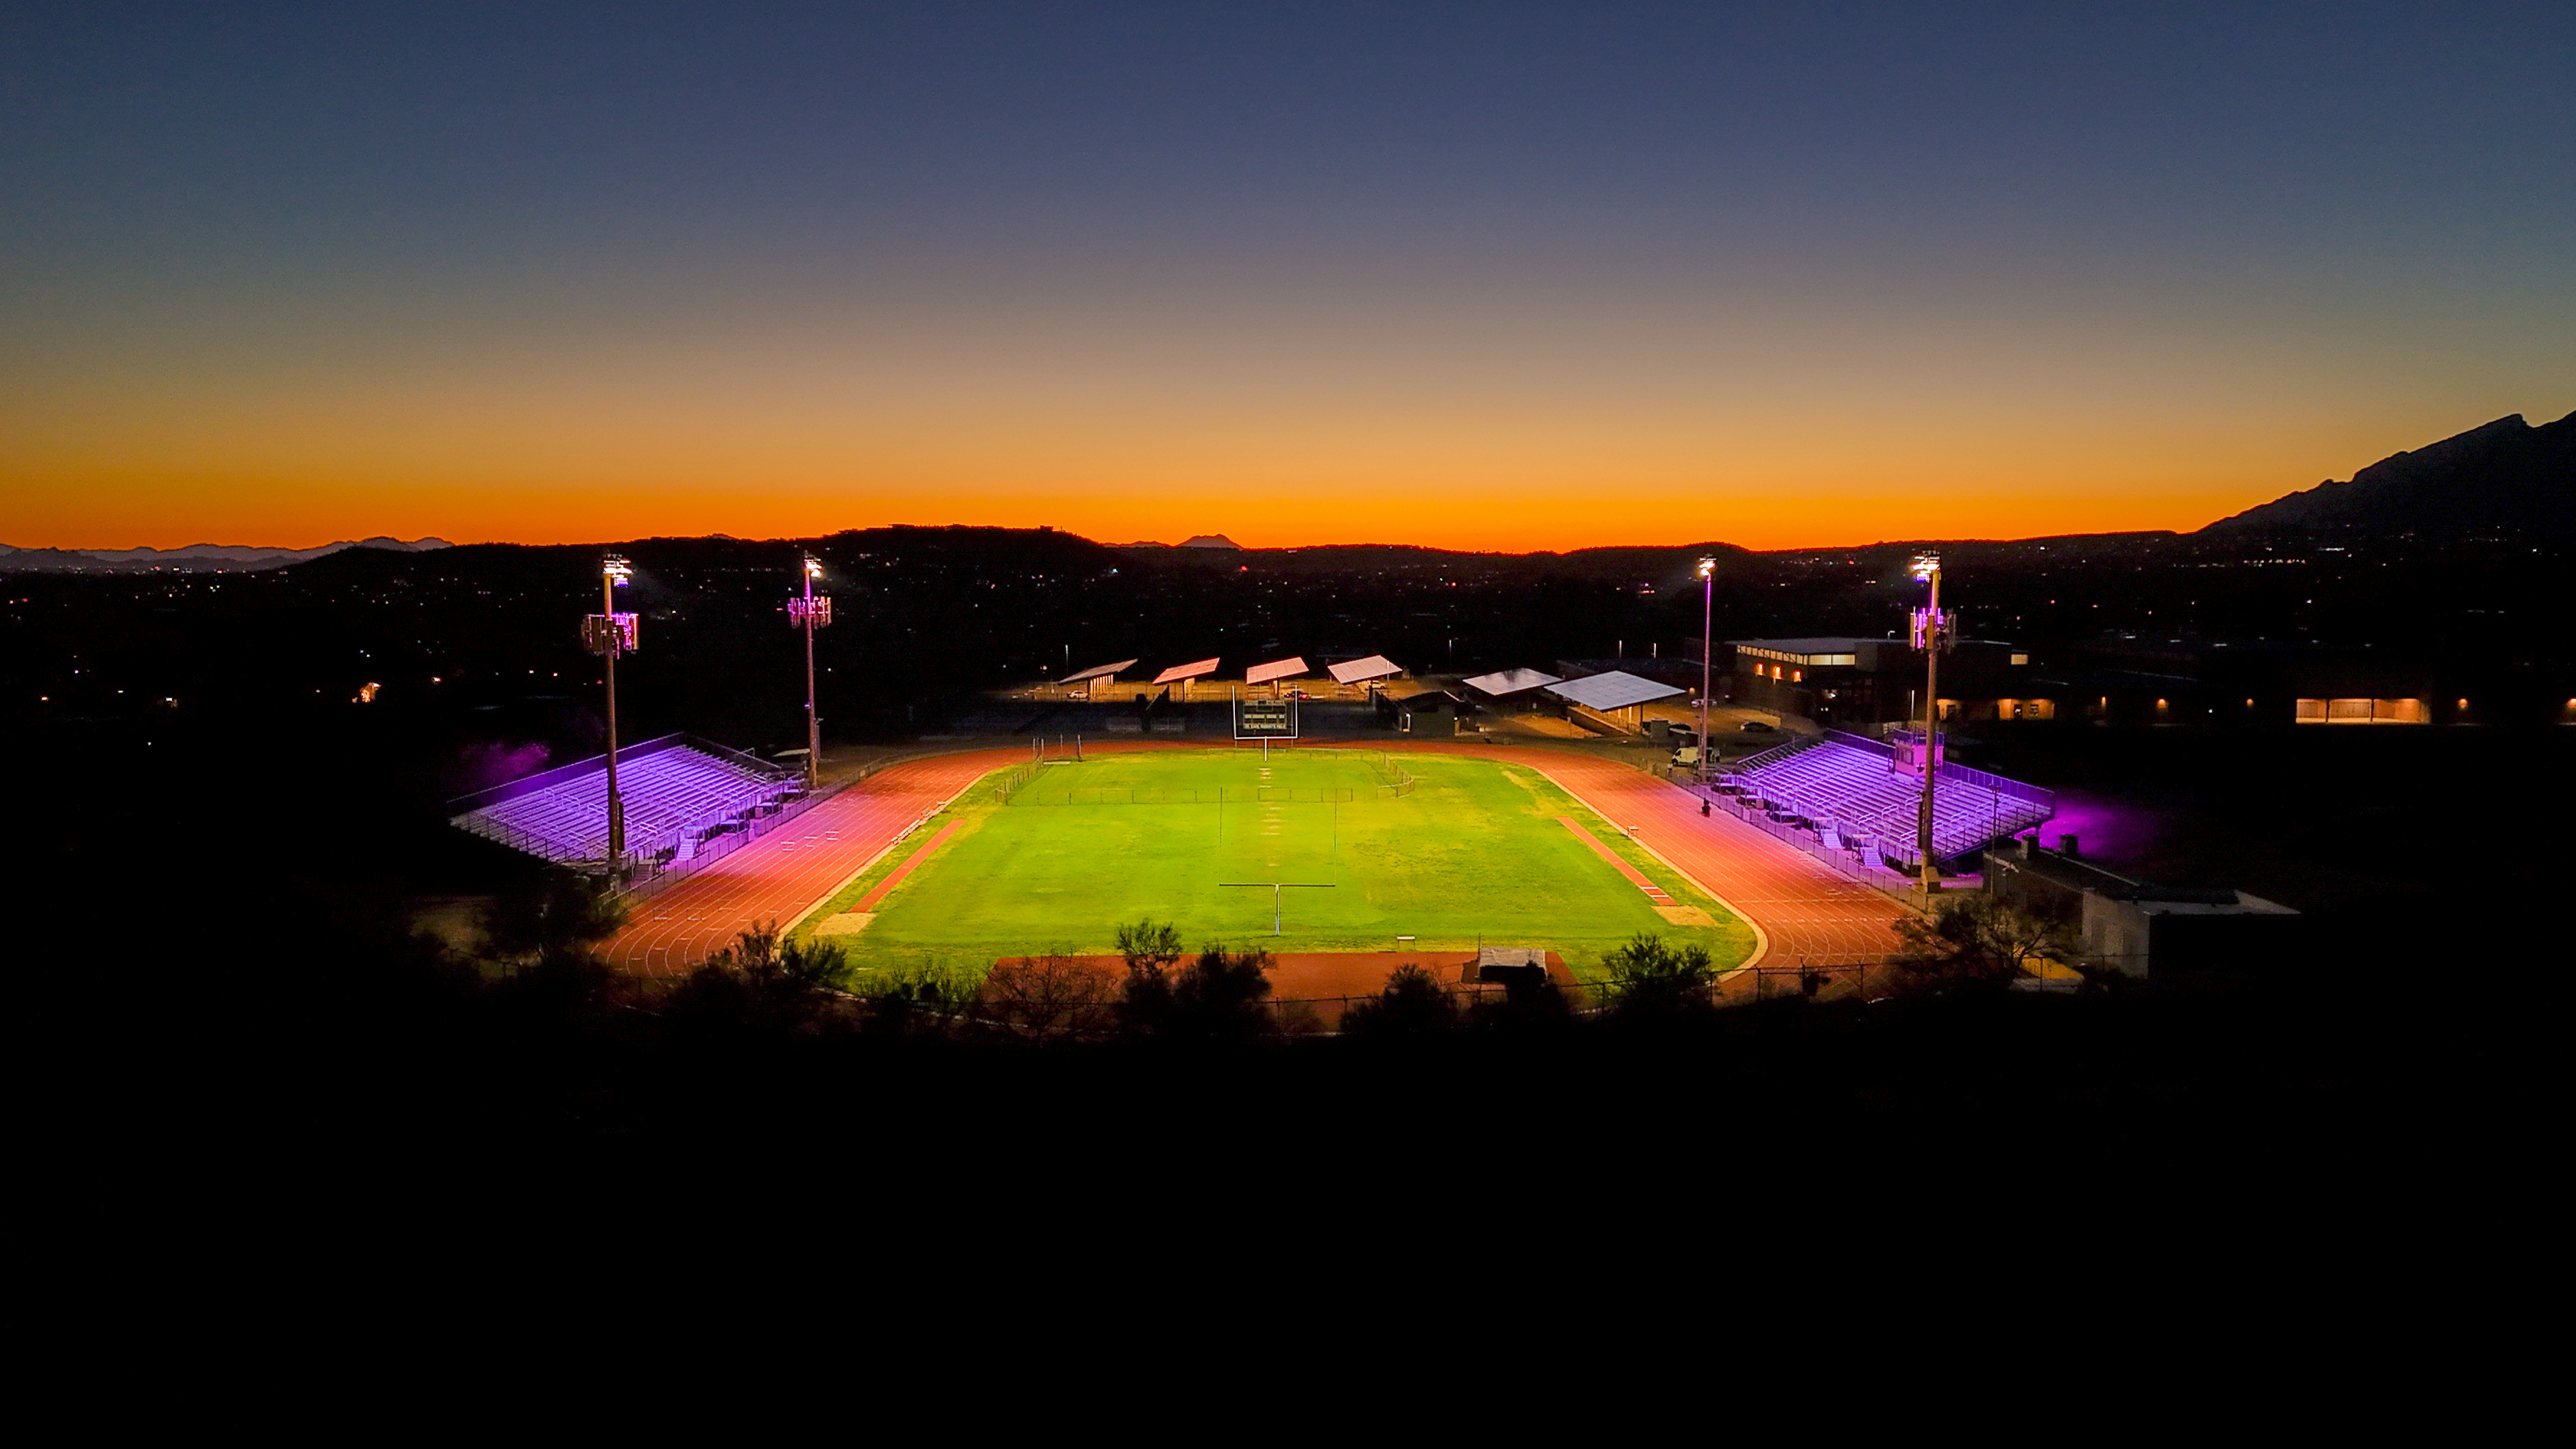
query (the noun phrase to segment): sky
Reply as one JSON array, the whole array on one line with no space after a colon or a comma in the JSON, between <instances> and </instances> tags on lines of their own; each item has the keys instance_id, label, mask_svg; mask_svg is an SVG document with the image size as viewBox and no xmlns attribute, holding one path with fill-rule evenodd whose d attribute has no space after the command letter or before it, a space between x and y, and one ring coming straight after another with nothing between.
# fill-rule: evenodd
<instances>
[{"instance_id":1,"label":"sky","mask_svg":"<svg viewBox=\"0 0 2576 1449\"><path fill-rule=\"evenodd\" d=\"M708 532L778 538L894 523L1047 524L1111 542L1220 532L1254 547L1371 540L1514 551L1717 538L1757 548L2146 528L2186 529L2512 412L2548 422L2576 401L2576 8L2554 5L919 4L352 4L0 5L0 542L27 548L319 543L366 535L560 543Z\"/></svg>"}]
</instances>

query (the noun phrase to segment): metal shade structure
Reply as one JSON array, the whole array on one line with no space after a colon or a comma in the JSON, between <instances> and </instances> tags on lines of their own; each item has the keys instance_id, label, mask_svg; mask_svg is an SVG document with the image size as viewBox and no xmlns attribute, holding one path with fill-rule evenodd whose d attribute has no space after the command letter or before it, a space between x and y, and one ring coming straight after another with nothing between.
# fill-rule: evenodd
<instances>
[{"instance_id":1,"label":"metal shade structure","mask_svg":"<svg viewBox=\"0 0 2576 1449\"><path fill-rule=\"evenodd\" d=\"M1220 657L1211 657L1206 659L1186 664L1172 666L1159 673L1150 683L1155 686L1180 683L1214 674L1220 663Z\"/></svg>"},{"instance_id":2,"label":"metal shade structure","mask_svg":"<svg viewBox=\"0 0 2576 1449\"><path fill-rule=\"evenodd\" d=\"M1621 671L1610 671L1546 686L1546 692L1583 707L1604 713L1681 695L1687 692L1679 687L1666 685Z\"/></svg>"},{"instance_id":3,"label":"metal shade structure","mask_svg":"<svg viewBox=\"0 0 2576 1449\"><path fill-rule=\"evenodd\" d=\"M1132 658L1126 660L1092 667L1070 674L1058 682L1064 686L1100 678L1110 678L1134 666L1139 660Z\"/></svg>"},{"instance_id":4,"label":"metal shade structure","mask_svg":"<svg viewBox=\"0 0 2576 1449\"><path fill-rule=\"evenodd\" d=\"M1306 662L1301 656L1253 666L1246 671L1245 681L1248 686L1301 676L1308 672Z\"/></svg>"},{"instance_id":5,"label":"metal shade structure","mask_svg":"<svg viewBox=\"0 0 2576 1449\"><path fill-rule=\"evenodd\" d=\"M1367 657L1328 666L1328 674L1338 684L1348 684L1395 675L1402 672L1400 667L1382 655L1372 655Z\"/></svg>"},{"instance_id":6,"label":"metal shade structure","mask_svg":"<svg viewBox=\"0 0 2576 1449\"><path fill-rule=\"evenodd\" d=\"M1472 677L1461 681L1463 685L1493 697L1501 697L1562 682L1563 677L1528 668L1516 668Z\"/></svg>"}]
</instances>

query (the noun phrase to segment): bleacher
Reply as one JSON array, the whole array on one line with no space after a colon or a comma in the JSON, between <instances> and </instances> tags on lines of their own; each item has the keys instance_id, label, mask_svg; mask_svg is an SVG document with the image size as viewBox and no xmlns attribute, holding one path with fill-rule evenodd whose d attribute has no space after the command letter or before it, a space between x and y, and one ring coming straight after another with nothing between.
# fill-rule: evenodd
<instances>
[{"instance_id":1,"label":"bleacher","mask_svg":"<svg viewBox=\"0 0 2576 1449\"><path fill-rule=\"evenodd\" d=\"M709 839L737 829L802 793L802 778L750 756L674 734L618 751L619 791L625 805L627 855L648 866L688 859ZM603 861L607 852L605 756L534 775L452 803L466 808L450 818L456 827L550 861Z\"/></svg>"},{"instance_id":2,"label":"bleacher","mask_svg":"<svg viewBox=\"0 0 2576 1449\"><path fill-rule=\"evenodd\" d=\"M1813 827L1822 839L1845 848L1868 844L1883 860L1916 866L1921 786L1920 776L1898 766L1895 750L1880 742L1832 731L1793 740L1745 759L1719 778L1719 787L1776 820ZM2054 814L2053 795L2044 789L1945 762L1937 767L1933 851L1938 858L1957 859L2047 821Z\"/></svg>"}]
</instances>

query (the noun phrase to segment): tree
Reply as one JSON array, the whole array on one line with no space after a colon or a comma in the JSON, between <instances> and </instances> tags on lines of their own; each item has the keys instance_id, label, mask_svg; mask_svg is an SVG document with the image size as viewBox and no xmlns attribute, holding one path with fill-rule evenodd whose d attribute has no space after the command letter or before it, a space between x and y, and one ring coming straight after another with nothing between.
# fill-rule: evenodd
<instances>
[{"instance_id":1,"label":"tree","mask_svg":"<svg viewBox=\"0 0 2576 1449\"><path fill-rule=\"evenodd\" d=\"M1353 1003L1344 1011L1341 1028L1344 1034L1367 1039L1418 1037L1453 1030L1461 1019L1455 1003L1435 975L1417 964L1407 963L1391 971L1378 996Z\"/></svg>"},{"instance_id":2,"label":"tree","mask_svg":"<svg viewBox=\"0 0 2576 1449\"><path fill-rule=\"evenodd\" d=\"M1500 997L1481 992L1469 1008L1468 1021L1477 1028L1516 1033L1550 1032L1570 1028L1574 1020L1572 1008L1563 990L1554 982L1539 974L1508 976Z\"/></svg>"},{"instance_id":3,"label":"tree","mask_svg":"<svg viewBox=\"0 0 2576 1449\"><path fill-rule=\"evenodd\" d=\"M1613 1015L1628 1021L1668 1020L1712 1010L1714 1005L1709 989L1715 974L1707 949L1696 945L1677 948L1658 935L1642 932L1606 955L1603 962L1611 978Z\"/></svg>"},{"instance_id":4,"label":"tree","mask_svg":"<svg viewBox=\"0 0 2576 1449\"><path fill-rule=\"evenodd\" d=\"M985 977L980 998L985 1016L1015 1034L1041 1041L1054 1034L1076 1036L1101 1029L1112 1019L1119 994L1119 979L1110 968L1087 962L1061 951L1000 963Z\"/></svg>"},{"instance_id":5,"label":"tree","mask_svg":"<svg viewBox=\"0 0 2576 1449\"><path fill-rule=\"evenodd\" d=\"M1150 970L1158 973L1167 972L1183 953L1181 935L1173 924L1145 918L1131 925L1121 925L1116 932L1116 943L1129 971Z\"/></svg>"},{"instance_id":6,"label":"tree","mask_svg":"<svg viewBox=\"0 0 2576 1449\"><path fill-rule=\"evenodd\" d=\"M585 954L624 927L628 917L626 906L602 880L561 869L547 869L496 895L480 912L478 924L488 956L513 963L560 953Z\"/></svg>"},{"instance_id":7,"label":"tree","mask_svg":"<svg viewBox=\"0 0 2576 1449\"><path fill-rule=\"evenodd\" d=\"M1240 1040L1269 1033L1273 1024L1265 1003L1272 987L1267 977L1269 954L1258 949L1232 955L1211 943L1192 964L1172 973L1149 958L1131 966L1118 1010L1128 1028L1170 1038Z\"/></svg>"},{"instance_id":8,"label":"tree","mask_svg":"<svg viewBox=\"0 0 2576 1449\"><path fill-rule=\"evenodd\" d=\"M884 972L860 993L867 1009L861 1027L870 1034L891 1036L944 1035L971 994L949 981L927 957L917 969Z\"/></svg>"},{"instance_id":9,"label":"tree","mask_svg":"<svg viewBox=\"0 0 2576 1449\"><path fill-rule=\"evenodd\" d=\"M2007 904L1981 892L1949 896L1940 901L1929 921L1906 916L1895 925L1902 946L1893 960L1900 969L1919 977L1951 985L2003 986L2022 973L2034 956L2072 956L2077 946L2069 926Z\"/></svg>"},{"instance_id":10,"label":"tree","mask_svg":"<svg viewBox=\"0 0 2576 1449\"><path fill-rule=\"evenodd\" d=\"M716 952L675 991L668 1008L675 1018L694 1025L733 1024L792 1031L810 1023L825 1005L848 990L852 973L843 950L837 943L781 940L774 920L739 934L735 945Z\"/></svg>"}]
</instances>

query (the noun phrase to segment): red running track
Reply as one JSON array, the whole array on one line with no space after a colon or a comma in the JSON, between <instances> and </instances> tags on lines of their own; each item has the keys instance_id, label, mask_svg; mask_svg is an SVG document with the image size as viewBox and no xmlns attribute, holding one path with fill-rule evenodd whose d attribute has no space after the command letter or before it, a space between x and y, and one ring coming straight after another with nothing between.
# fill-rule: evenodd
<instances>
[{"instance_id":1,"label":"red running track","mask_svg":"<svg viewBox=\"0 0 2576 1449\"><path fill-rule=\"evenodd\" d=\"M1539 748L1466 746L1460 751L1533 765L1610 822L1628 828L1637 840L1761 929L1768 948L1746 963L1826 965L1881 960L1897 948L1892 925L1907 912L1898 903L1727 814L1700 815L1700 799L1684 789L1614 761L1574 751Z\"/></svg>"},{"instance_id":2,"label":"red running track","mask_svg":"<svg viewBox=\"0 0 2576 1449\"><path fill-rule=\"evenodd\" d=\"M627 928L609 942L603 955L612 968L639 976L682 976L759 923L788 921L819 901L891 844L902 830L988 772L1029 758L1025 746L939 756L892 765L820 802L783 827L740 848L637 906Z\"/></svg>"},{"instance_id":3,"label":"red running track","mask_svg":"<svg viewBox=\"0 0 2576 1449\"><path fill-rule=\"evenodd\" d=\"M1880 960L1896 947L1891 924L1904 913L1898 904L1728 815L1700 816L1697 796L1627 766L1578 751L1539 746L1409 742L1356 742L1349 748L1470 754L1537 768L1758 927L1766 944L1755 960L1774 965ZM1029 758L1024 748L1001 746L892 765L813 807L786 827L746 845L639 907L630 925L607 945L605 958L616 969L643 976L683 975L758 923L792 921L886 849L904 829L986 773ZM1205 742L1132 742L1093 745L1094 752L1203 746Z\"/></svg>"}]
</instances>

